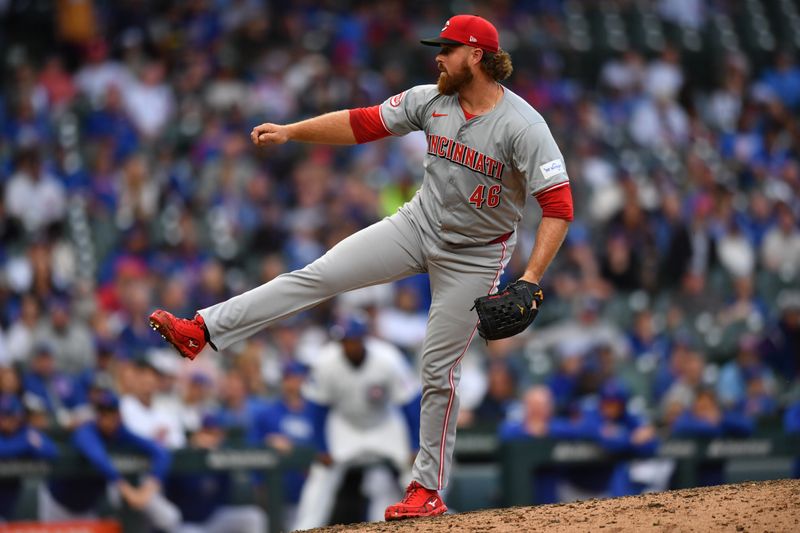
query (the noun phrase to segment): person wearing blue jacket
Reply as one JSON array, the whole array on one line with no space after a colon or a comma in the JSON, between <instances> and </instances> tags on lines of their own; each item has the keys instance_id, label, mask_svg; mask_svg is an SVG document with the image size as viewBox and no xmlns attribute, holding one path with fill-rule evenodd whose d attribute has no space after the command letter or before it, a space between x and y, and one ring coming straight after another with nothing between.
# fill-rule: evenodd
<instances>
[{"instance_id":1,"label":"person wearing blue jacket","mask_svg":"<svg viewBox=\"0 0 800 533\"><path fill-rule=\"evenodd\" d=\"M784 415L784 428L786 433L800 435L800 400L797 401L789 405ZM795 461L794 466L793 477L800 478L800 456Z\"/></svg>"},{"instance_id":2,"label":"person wearing blue jacket","mask_svg":"<svg viewBox=\"0 0 800 533\"><path fill-rule=\"evenodd\" d=\"M18 459L23 458L52 460L57 456L57 450L55 446L46 435L28 426L25 421L24 408L18 397L10 394L5 394L0 397L0 461L7 459ZM22 478L0 478L0 522L10 520L13 516L14 511L22 489Z\"/></svg>"},{"instance_id":3,"label":"person wearing blue jacket","mask_svg":"<svg viewBox=\"0 0 800 533\"><path fill-rule=\"evenodd\" d=\"M499 426L498 435L501 442L509 442L530 439L556 439L573 440L588 439L590 435L583 426L568 419L554 416L555 404L554 396L549 386L537 385L528 389L523 396L523 414L521 419L508 419ZM535 497L532 503L539 504L558 503L558 486L563 479L568 468L556 465L548 465L536 468L532 481Z\"/></svg>"},{"instance_id":4,"label":"person wearing blue jacket","mask_svg":"<svg viewBox=\"0 0 800 533\"><path fill-rule=\"evenodd\" d=\"M734 437L749 437L755 429L754 421L743 413L734 409L722 410L717 399L715 392L710 389L703 389L697 392L692 408L681 413L672 424L672 435L682 437L693 437L710 438L727 436Z\"/></svg>"},{"instance_id":5,"label":"person wearing blue jacket","mask_svg":"<svg viewBox=\"0 0 800 533\"><path fill-rule=\"evenodd\" d=\"M733 437L747 438L754 432L755 424L753 420L742 412L734 409L724 410L720 407L717 397L713 389L702 389L697 392L691 409L686 410L679 415L672 424L671 431L672 435L678 437L706 438ZM698 475L698 484L702 486L718 485L724 483L724 463L720 461L709 461L699 466Z\"/></svg>"},{"instance_id":6,"label":"person wearing blue jacket","mask_svg":"<svg viewBox=\"0 0 800 533\"><path fill-rule=\"evenodd\" d=\"M613 497L636 494L642 491L645 485L632 479L630 457L648 458L653 456L657 449L658 443L654 427L638 416L630 412L627 406L629 395L627 388L620 382L611 378L600 388L598 404L586 406L582 411L581 422L582 430L586 433L606 451L622 458L609 464L598 467L591 477L600 483L591 488L599 489ZM581 481L585 482L588 476L584 475Z\"/></svg>"},{"instance_id":7,"label":"person wearing blue jacket","mask_svg":"<svg viewBox=\"0 0 800 533\"><path fill-rule=\"evenodd\" d=\"M51 419L60 426L70 430L89 418L86 400L79 385L71 375L57 370L53 350L50 345L43 343L38 345L30 361L29 370L22 375L23 387L27 394L37 397L44 405Z\"/></svg>"},{"instance_id":8,"label":"person wearing blue jacket","mask_svg":"<svg viewBox=\"0 0 800 533\"><path fill-rule=\"evenodd\" d=\"M314 419L311 406L301 395L302 384L307 373L307 368L299 362L293 361L284 365L280 397L260 410L254 419L248 435L248 441L251 445L260 446L266 445L275 449L280 453L290 453L295 446L315 447ZM307 470L290 469L285 471L283 481L284 517L287 530L294 523L302 489L307 475Z\"/></svg>"},{"instance_id":9,"label":"person wearing blue jacket","mask_svg":"<svg viewBox=\"0 0 800 533\"><path fill-rule=\"evenodd\" d=\"M122 424L118 398L109 390L95 396L96 419L80 426L73 432L71 443L80 454L86 458L99 475L86 475L78 477L50 479L45 490L40 491L39 504L39 519L44 522L68 520L93 517L96 506L111 484L112 494L118 494L124 502L132 508L141 511L157 529L168 532L176 531L181 521L181 515L177 508L162 495L161 487L170 465L171 460L167 451L153 441L136 436ZM110 450L138 453L147 456L150 461L150 470L137 487L124 479L111 461Z\"/></svg>"},{"instance_id":10,"label":"person wearing blue jacket","mask_svg":"<svg viewBox=\"0 0 800 533\"><path fill-rule=\"evenodd\" d=\"M166 494L179 508L184 518L179 533L253 533L266 531L267 517L263 510L256 505L234 504L232 500L234 486L231 471L204 471L174 474L169 477L166 484ZM190 437L190 443L193 448L208 450L218 449L224 445L227 436L222 413L212 411L202 414L200 426Z\"/></svg>"}]
</instances>

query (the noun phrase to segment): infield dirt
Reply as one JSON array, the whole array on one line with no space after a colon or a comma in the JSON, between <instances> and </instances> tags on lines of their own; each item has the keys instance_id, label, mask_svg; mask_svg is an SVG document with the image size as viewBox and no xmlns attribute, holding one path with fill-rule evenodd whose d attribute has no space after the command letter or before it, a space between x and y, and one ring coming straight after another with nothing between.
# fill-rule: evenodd
<instances>
[{"instance_id":1,"label":"infield dirt","mask_svg":"<svg viewBox=\"0 0 800 533\"><path fill-rule=\"evenodd\" d=\"M309 530L315 533L350 532L386 533L437 532L489 532L494 533L540 531L551 533L582 532L639 532L643 531L694 532L800 532L800 480L781 480L777 481L755 482L675 491L614 499L594 500L565 504L495 509L443 516L434 518L388 523L365 523Z\"/></svg>"}]
</instances>

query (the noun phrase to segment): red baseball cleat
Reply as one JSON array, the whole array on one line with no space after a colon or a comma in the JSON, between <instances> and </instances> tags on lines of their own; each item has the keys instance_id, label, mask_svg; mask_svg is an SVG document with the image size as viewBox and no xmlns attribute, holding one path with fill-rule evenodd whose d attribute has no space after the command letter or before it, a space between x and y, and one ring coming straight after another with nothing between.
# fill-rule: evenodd
<instances>
[{"instance_id":1,"label":"red baseball cleat","mask_svg":"<svg viewBox=\"0 0 800 533\"><path fill-rule=\"evenodd\" d=\"M439 496L437 491L425 488L416 481L412 481L406 489L406 493L401 502L390 506L385 510L385 521L398 520L422 517L428 517L442 514L447 511L447 507Z\"/></svg>"},{"instance_id":2,"label":"red baseball cleat","mask_svg":"<svg viewBox=\"0 0 800 533\"><path fill-rule=\"evenodd\" d=\"M198 313L193 320L179 318L166 311L158 309L149 316L150 326L157 332L183 356L193 360L207 344L204 321Z\"/></svg>"}]
</instances>

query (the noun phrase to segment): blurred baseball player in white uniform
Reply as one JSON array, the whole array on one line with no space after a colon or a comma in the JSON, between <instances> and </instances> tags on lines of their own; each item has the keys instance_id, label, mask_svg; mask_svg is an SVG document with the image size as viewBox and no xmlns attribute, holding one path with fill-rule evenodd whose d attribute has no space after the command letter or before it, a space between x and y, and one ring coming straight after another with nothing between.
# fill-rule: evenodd
<instances>
[{"instance_id":1,"label":"blurred baseball player in white uniform","mask_svg":"<svg viewBox=\"0 0 800 533\"><path fill-rule=\"evenodd\" d=\"M254 128L250 136L258 147L290 141L348 145L421 130L426 133L428 142L423 183L416 196L393 215L345 239L307 267L281 276L234 298L199 311L193 320L177 318L162 309L150 315L151 325L185 357L194 358L207 343L220 350L272 324L346 291L400 279L421 272L429 273L432 301L422 353L422 385L420 449L413 468L413 478L402 501L385 509L387 520L439 515L448 510L438 493L449 480L456 435L460 362L479 327L475 312L471 312L475 299L493 293L516 244L516 228L523 215L528 197L536 198L543 214L525 271L517 282L528 295L537 295L536 304L520 313L536 313L543 294L538 284L562 243L573 215L572 200L565 162L543 117L526 102L500 83L513 72L509 55L499 47L498 31L488 20L470 15L458 15L447 20L439 36L421 42L440 48L434 59L441 73L436 84L415 86L373 107L337 111L289 125L265 123Z\"/></svg>"},{"instance_id":2,"label":"blurred baseball player in white uniform","mask_svg":"<svg viewBox=\"0 0 800 533\"><path fill-rule=\"evenodd\" d=\"M334 328L334 335L338 340L325 346L314 364L303 388L303 394L313 413L316 443L319 451L318 460L312 465L301 495L295 529L308 529L326 525L330 517L336 493L349 466L366 466L360 493L369 500L367 518L370 522L383 519L385 507L401 496L398 476L409 477L412 457L418 450L420 386L409 365L395 346L369 336L367 322L361 315L351 315Z\"/></svg>"}]
</instances>

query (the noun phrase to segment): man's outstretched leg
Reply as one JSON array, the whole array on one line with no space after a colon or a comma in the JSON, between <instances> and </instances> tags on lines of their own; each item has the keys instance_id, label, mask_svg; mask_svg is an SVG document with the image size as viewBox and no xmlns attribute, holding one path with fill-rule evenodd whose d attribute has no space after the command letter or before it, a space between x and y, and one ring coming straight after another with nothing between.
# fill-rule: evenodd
<instances>
[{"instance_id":1,"label":"man's outstretched leg","mask_svg":"<svg viewBox=\"0 0 800 533\"><path fill-rule=\"evenodd\" d=\"M417 230L404 214L398 213L356 233L340 242L322 257L300 270L284 274L262 285L228 300L199 311L193 320L177 318L164 310L156 310L150 317L151 326L157 331L185 357L194 358L209 341L215 349L223 349L254 334L272 323L314 306L338 294L358 288L391 281L422 271L424 262Z\"/></svg>"}]
</instances>

